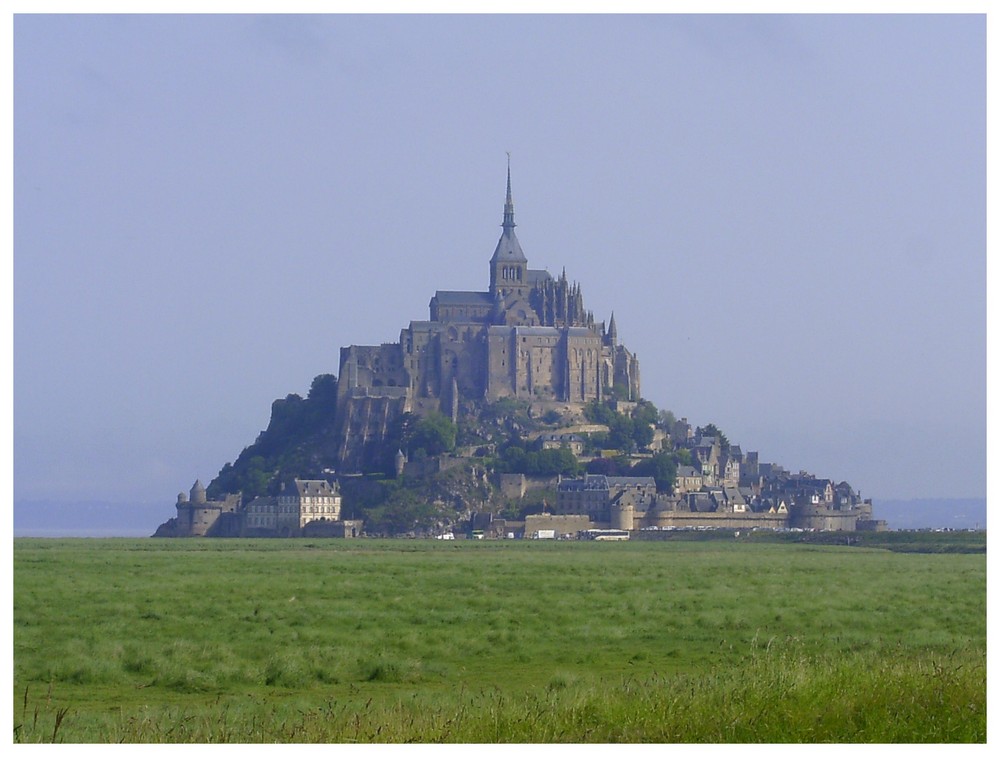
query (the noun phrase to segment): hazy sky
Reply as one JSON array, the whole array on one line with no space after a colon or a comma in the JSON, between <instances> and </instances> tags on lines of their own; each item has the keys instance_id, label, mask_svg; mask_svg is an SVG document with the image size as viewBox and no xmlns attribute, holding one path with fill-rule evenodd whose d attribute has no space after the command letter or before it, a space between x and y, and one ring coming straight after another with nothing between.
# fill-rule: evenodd
<instances>
[{"instance_id":1,"label":"hazy sky","mask_svg":"<svg viewBox=\"0 0 1000 757\"><path fill-rule=\"evenodd\" d=\"M986 24L984 16L663 16L263 16L18 16L14 25L14 500L163 502L168 518L177 492L210 479L267 425L272 399L306 391L315 374L337 373L340 346L395 341L410 319L425 319L436 289L484 290L502 216L507 151L511 152L517 231L530 265L577 280L598 321L615 314L621 340L640 357L644 396L696 424L716 423L736 443L770 461L850 483L872 498L986 496Z\"/></svg>"}]
</instances>

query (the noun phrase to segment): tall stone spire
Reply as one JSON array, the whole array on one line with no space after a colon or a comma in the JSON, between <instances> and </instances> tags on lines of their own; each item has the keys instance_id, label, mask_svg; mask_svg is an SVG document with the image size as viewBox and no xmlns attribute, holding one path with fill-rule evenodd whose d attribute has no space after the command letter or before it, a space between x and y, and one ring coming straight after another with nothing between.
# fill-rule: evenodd
<instances>
[{"instance_id":1,"label":"tall stone spire","mask_svg":"<svg viewBox=\"0 0 1000 757\"><path fill-rule=\"evenodd\" d=\"M490 262L490 293L494 296L506 296L512 294L526 296L529 291L527 261L514 230L514 213L511 186L510 163L510 154L508 154L506 195L501 236Z\"/></svg>"},{"instance_id":2,"label":"tall stone spire","mask_svg":"<svg viewBox=\"0 0 1000 757\"><path fill-rule=\"evenodd\" d=\"M512 198L510 164L510 154L508 151L507 156L507 174L506 197L502 227L506 230L513 229L516 225L514 221L514 208Z\"/></svg>"}]
</instances>

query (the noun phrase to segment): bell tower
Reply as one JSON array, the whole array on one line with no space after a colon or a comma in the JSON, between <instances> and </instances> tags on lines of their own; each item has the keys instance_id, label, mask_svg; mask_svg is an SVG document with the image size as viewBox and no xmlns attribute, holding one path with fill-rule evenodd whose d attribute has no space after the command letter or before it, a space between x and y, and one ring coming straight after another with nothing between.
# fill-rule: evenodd
<instances>
[{"instance_id":1,"label":"bell tower","mask_svg":"<svg viewBox=\"0 0 1000 757\"><path fill-rule=\"evenodd\" d=\"M529 290L527 261L514 231L514 208L512 198L510 172L510 156L508 152L507 183L502 228L502 233L490 262L490 294L495 298L506 298L512 296L527 297Z\"/></svg>"}]
</instances>

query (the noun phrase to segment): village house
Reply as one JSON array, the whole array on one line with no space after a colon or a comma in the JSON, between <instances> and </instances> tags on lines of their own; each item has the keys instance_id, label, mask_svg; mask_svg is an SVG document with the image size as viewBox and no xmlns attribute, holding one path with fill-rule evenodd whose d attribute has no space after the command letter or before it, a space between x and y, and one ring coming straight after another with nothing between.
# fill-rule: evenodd
<instances>
[{"instance_id":1,"label":"village house","mask_svg":"<svg viewBox=\"0 0 1000 757\"><path fill-rule=\"evenodd\" d=\"M341 496L336 486L325 480L302 480L296 478L282 483L278 496L259 496L248 503L243 510L243 526L245 535L267 535L290 536L299 535L313 522L334 523L341 522Z\"/></svg>"},{"instance_id":2,"label":"village house","mask_svg":"<svg viewBox=\"0 0 1000 757\"><path fill-rule=\"evenodd\" d=\"M703 487L704 480L700 472L693 466L683 465L679 465L676 472L674 492L676 496L681 496L689 492L698 491Z\"/></svg>"},{"instance_id":3,"label":"village house","mask_svg":"<svg viewBox=\"0 0 1000 757\"><path fill-rule=\"evenodd\" d=\"M561 480L557 488L556 514L565 515L575 514L588 515L594 522L608 522L611 517L611 508L612 504L628 505L644 511L656 503L656 485L653 477L636 477L608 476L600 474L587 474L581 478Z\"/></svg>"},{"instance_id":4,"label":"village house","mask_svg":"<svg viewBox=\"0 0 1000 757\"><path fill-rule=\"evenodd\" d=\"M539 437L537 442L541 450L567 448L577 457L582 456L585 444L583 437L577 434L567 433L548 433Z\"/></svg>"}]
</instances>

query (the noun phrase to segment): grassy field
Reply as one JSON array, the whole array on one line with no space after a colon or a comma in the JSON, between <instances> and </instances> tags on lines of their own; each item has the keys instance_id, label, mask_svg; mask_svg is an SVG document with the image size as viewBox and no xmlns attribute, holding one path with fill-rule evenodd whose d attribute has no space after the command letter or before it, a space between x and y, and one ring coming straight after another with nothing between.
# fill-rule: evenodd
<instances>
[{"instance_id":1,"label":"grassy field","mask_svg":"<svg viewBox=\"0 0 1000 757\"><path fill-rule=\"evenodd\" d=\"M984 742L986 737L986 552L909 553L869 547L741 541L595 542L446 542L391 540L14 540L14 742Z\"/></svg>"}]
</instances>

